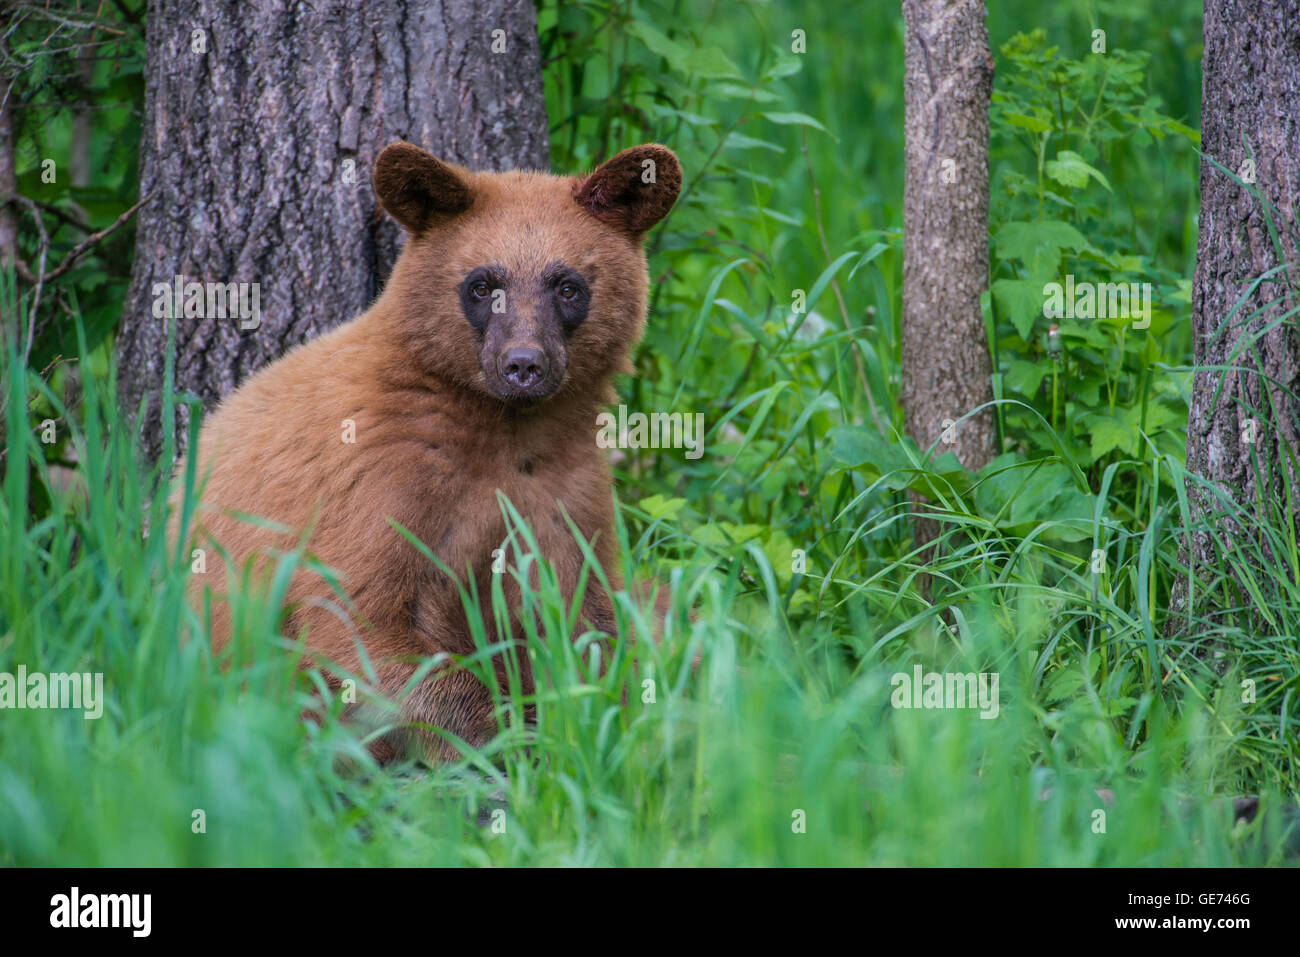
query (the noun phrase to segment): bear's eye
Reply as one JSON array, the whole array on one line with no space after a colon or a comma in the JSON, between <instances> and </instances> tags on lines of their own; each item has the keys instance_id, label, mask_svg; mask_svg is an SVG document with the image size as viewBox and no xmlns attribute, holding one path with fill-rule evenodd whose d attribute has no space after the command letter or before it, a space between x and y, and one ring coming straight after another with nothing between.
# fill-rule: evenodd
<instances>
[{"instance_id":1,"label":"bear's eye","mask_svg":"<svg viewBox=\"0 0 1300 957\"><path fill-rule=\"evenodd\" d=\"M483 280L478 280L471 285L470 290L471 295L477 300L486 300L489 296L491 292L489 284Z\"/></svg>"},{"instance_id":2,"label":"bear's eye","mask_svg":"<svg viewBox=\"0 0 1300 957\"><path fill-rule=\"evenodd\" d=\"M566 301L573 301L579 294L579 289L574 283L565 281L559 286L557 291L560 298Z\"/></svg>"}]
</instances>

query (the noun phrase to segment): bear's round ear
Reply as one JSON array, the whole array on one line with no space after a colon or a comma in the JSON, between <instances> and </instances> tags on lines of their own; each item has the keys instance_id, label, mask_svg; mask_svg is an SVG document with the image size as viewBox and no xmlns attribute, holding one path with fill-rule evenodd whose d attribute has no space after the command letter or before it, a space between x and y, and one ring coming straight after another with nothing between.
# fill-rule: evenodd
<instances>
[{"instance_id":1,"label":"bear's round ear","mask_svg":"<svg viewBox=\"0 0 1300 957\"><path fill-rule=\"evenodd\" d=\"M473 197L468 185L457 171L422 149L404 141L385 146L375 161L373 176L374 189L384 209L411 233L418 234L428 228L437 218L461 213L470 207Z\"/></svg>"},{"instance_id":2,"label":"bear's round ear","mask_svg":"<svg viewBox=\"0 0 1300 957\"><path fill-rule=\"evenodd\" d=\"M625 149L575 184L574 199L593 217L638 238L666 216L678 197L682 181L681 167L674 153L666 147L655 143Z\"/></svg>"}]
</instances>

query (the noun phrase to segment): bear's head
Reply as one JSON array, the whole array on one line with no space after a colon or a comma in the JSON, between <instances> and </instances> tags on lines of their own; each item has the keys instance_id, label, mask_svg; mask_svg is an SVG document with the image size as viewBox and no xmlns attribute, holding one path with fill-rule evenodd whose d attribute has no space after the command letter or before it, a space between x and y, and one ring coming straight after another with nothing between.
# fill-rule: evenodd
<instances>
[{"instance_id":1,"label":"bear's head","mask_svg":"<svg viewBox=\"0 0 1300 957\"><path fill-rule=\"evenodd\" d=\"M530 172L476 173L442 161L410 143L394 143L379 153L374 170L374 188L382 205L410 234L383 296L384 309L396 317L405 352L432 374L517 408L533 406L563 392L591 393L616 372L629 371L628 357L645 321L648 278L642 238L671 209L681 186L681 168L673 152L660 145L645 145L626 149L583 178Z\"/></svg>"}]
</instances>

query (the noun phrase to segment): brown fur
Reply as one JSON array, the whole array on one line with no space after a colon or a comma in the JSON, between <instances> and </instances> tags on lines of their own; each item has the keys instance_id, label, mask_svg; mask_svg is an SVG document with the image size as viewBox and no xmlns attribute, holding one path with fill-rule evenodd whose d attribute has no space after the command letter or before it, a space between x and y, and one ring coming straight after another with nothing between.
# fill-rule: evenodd
<instances>
[{"instance_id":1,"label":"brown fur","mask_svg":"<svg viewBox=\"0 0 1300 957\"><path fill-rule=\"evenodd\" d=\"M625 150L609 161L594 173L580 182L575 190L575 199L598 219L637 237L666 216L678 195L681 183L680 167L674 155L664 147L652 144ZM652 173L658 189L648 189L645 181Z\"/></svg>"},{"instance_id":2,"label":"brown fur","mask_svg":"<svg viewBox=\"0 0 1300 957\"><path fill-rule=\"evenodd\" d=\"M440 162L410 144L393 144L375 162L375 189L385 207L411 234L382 295L367 312L256 373L209 415L197 443L197 475L206 483L194 544L207 548L207 572L193 577L193 597L214 589L212 642L218 650L231 638L225 567L211 541L226 549L239 569L250 559L264 578L275 550L294 547L300 531L310 528L309 551L340 574L355 614L342 614L337 597L319 576L302 570L291 582L289 635L306 630L309 649L360 675L359 641L376 668L383 693L396 698L423 658L443 652L465 656L475 651L456 586L390 526L390 518L411 531L465 581L472 575L480 596L490 595L492 555L507 535L496 495L500 489L527 520L567 596L574 593L584 558L562 516L569 515L616 584L610 470L595 441L597 412L612 398L612 376L630 369L628 354L643 330L648 279L640 235L668 212L680 186L680 169L671 152L657 145L626 151L585 179L526 172L474 173ZM478 747L497 730L490 691L465 670L445 669L402 701L407 720L435 725ZM521 342L546 350L555 379L547 396L519 398L504 394L495 352ZM509 314L493 317L480 335L466 318L462 284L473 270L489 265L509 276ZM587 317L573 330L557 326L547 277L557 262L574 268L590 287ZM611 599L592 579L582 609L584 620L607 633L614 632ZM240 520L231 510L269 518L291 529L286 535ZM428 751L447 759L458 752L437 735L424 735ZM641 183L642 157L655 159L657 183ZM346 419L355 421L355 445L341 441ZM397 753L391 740L373 748L381 759ZM502 579L512 604L520 599L508 572ZM525 655L519 656L527 688L532 685Z\"/></svg>"}]
</instances>

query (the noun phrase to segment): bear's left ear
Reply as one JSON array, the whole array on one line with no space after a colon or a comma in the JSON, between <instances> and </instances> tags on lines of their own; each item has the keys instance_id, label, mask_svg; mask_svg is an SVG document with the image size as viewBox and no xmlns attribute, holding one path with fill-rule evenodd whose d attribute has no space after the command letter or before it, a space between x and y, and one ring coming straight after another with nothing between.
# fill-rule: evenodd
<instances>
[{"instance_id":1,"label":"bear's left ear","mask_svg":"<svg viewBox=\"0 0 1300 957\"><path fill-rule=\"evenodd\" d=\"M373 183L376 194L384 208L409 232L419 235L439 217L459 214L470 207L474 198L468 185L457 170L439 160L424 150L406 142L397 142L384 147L375 161Z\"/></svg>"},{"instance_id":2,"label":"bear's left ear","mask_svg":"<svg viewBox=\"0 0 1300 957\"><path fill-rule=\"evenodd\" d=\"M634 238L639 238L667 214L678 197L682 180L681 167L674 153L666 147L655 143L625 149L575 184L574 199L593 217L626 232Z\"/></svg>"}]
</instances>

